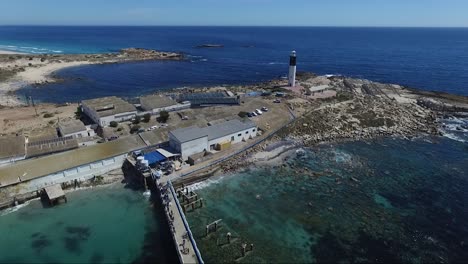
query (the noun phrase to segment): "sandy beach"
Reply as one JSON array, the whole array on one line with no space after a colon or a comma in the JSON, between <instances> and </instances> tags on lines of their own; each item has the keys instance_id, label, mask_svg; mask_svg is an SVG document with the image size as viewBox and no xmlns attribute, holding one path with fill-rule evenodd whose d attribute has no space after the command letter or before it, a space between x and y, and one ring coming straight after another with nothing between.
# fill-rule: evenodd
<instances>
[{"instance_id":1,"label":"sandy beach","mask_svg":"<svg viewBox=\"0 0 468 264\"><path fill-rule=\"evenodd\" d=\"M13 51L5 50L0 50L0 54L25 54L23 53Z\"/></svg>"},{"instance_id":2,"label":"sandy beach","mask_svg":"<svg viewBox=\"0 0 468 264\"><path fill-rule=\"evenodd\" d=\"M50 75L56 71L70 67L71 67L96 63L95 62L83 61L74 61L76 62L48 63L44 63L40 64L35 67L25 67L25 70L23 72L19 72L13 77L7 81L0 83L0 105L12 107L14 106L18 106L23 104L13 92L27 85L48 83L57 81ZM25 64L27 60L19 61L20 65ZM0 68L5 67L4 63Z\"/></svg>"},{"instance_id":3,"label":"sandy beach","mask_svg":"<svg viewBox=\"0 0 468 264\"><path fill-rule=\"evenodd\" d=\"M147 60L178 60L182 58L182 54L167 52L162 52L151 50L130 48L124 49L117 53L101 54L23 54L15 52L0 50L0 105L10 107L22 105L22 103L13 92L27 85L38 85L59 81L51 76L55 72L70 67L74 67L83 65L111 63Z\"/></svg>"}]
</instances>

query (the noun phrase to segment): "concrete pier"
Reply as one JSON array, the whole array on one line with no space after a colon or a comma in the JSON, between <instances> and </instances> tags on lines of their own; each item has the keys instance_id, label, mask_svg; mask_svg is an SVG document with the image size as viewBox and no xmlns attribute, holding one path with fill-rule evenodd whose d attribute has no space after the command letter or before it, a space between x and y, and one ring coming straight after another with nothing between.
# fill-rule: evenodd
<instances>
[{"instance_id":1,"label":"concrete pier","mask_svg":"<svg viewBox=\"0 0 468 264\"><path fill-rule=\"evenodd\" d=\"M177 195L170 181L156 180L156 184L159 189L160 196L162 203L165 207L165 212L171 231L175 245L178 250L179 259L181 263L204 263L202 259L201 254L198 249L194 238L184 214L184 210L177 199Z\"/></svg>"}]
</instances>

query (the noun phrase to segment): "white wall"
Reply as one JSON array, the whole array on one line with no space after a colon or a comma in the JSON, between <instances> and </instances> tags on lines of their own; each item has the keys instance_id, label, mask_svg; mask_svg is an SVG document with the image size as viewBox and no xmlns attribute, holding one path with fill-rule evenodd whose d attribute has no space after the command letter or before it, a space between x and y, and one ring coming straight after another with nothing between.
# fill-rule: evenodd
<instances>
[{"instance_id":1,"label":"white wall","mask_svg":"<svg viewBox=\"0 0 468 264\"><path fill-rule=\"evenodd\" d=\"M197 139L180 144L171 134L169 134L170 142L170 147L177 151L181 153L182 159L185 160L191 155L203 152L205 150L210 151L210 146L229 141L233 144L239 143L243 141L247 141L248 139L253 138L257 136L258 128L256 127L251 128L222 137L208 141L207 137ZM231 138L234 137L234 140Z\"/></svg>"},{"instance_id":2,"label":"white wall","mask_svg":"<svg viewBox=\"0 0 468 264\"><path fill-rule=\"evenodd\" d=\"M123 154L118 156L84 165L59 172L25 182L23 182L24 186L21 190L19 194L24 193L36 191L52 185L59 184L66 182L74 181L75 179L80 180L87 180L93 178L94 176L98 176L121 167L124 161L128 154Z\"/></svg>"},{"instance_id":3,"label":"white wall","mask_svg":"<svg viewBox=\"0 0 468 264\"><path fill-rule=\"evenodd\" d=\"M75 138L79 138L88 137L88 135L87 131L80 131L75 133L65 134L61 131L60 132L63 137L72 136Z\"/></svg>"},{"instance_id":4,"label":"white wall","mask_svg":"<svg viewBox=\"0 0 468 264\"><path fill-rule=\"evenodd\" d=\"M97 124L99 124L99 117L98 117L96 112L88 107L87 105L83 104L81 105L82 109L82 112L88 116L90 118Z\"/></svg>"},{"instance_id":5,"label":"white wall","mask_svg":"<svg viewBox=\"0 0 468 264\"><path fill-rule=\"evenodd\" d=\"M191 106L191 104L189 103L185 103L183 104L179 104L166 107L159 108L153 109L152 110L152 114L154 114L154 115L159 113L162 111L166 111L170 112L173 111L177 111L185 109L189 109Z\"/></svg>"},{"instance_id":6,"label":"white wall","mask_svg":"<svg viewBox=\"0 0 468 264\"><path fill-rule=\"evenodd\" d=\"M253 138L257 136L257 128L255 127L256 128L251 128L238 132L219 138L210 140L208 143L209 146L229 141L233 144L242 142L243 140L247 141L249 138ZM234 137L234 140L232 140L232 137Z\"/></svg>"},{"instance_id":7,"label":"white wall","mask_svg":"<svg viewBox=\"0 0 468 264\"><path fill-rule=\"evenodd\" d=\"M129 120L135 117L137 113L137 111L136 111L121 113L114 115L103 117L99 117L98 113L95 111L89 108L85 105L83 103L82 108L82 110L84 114L85 114L89 117L97 124L98 124L103 127L108 126L109 126L111 121L121 122Z\"/></svg>"},{"instance_id":8,"label":"white wall","mask_svg":"<svg viewBox=\"0 0 468 264\"><path fill-rule=\"evenodd\" d=\"M101 127L109 126L111 121L121 122L125 121L130 120L136 116L137 112L138 111L133 111L131 112L121 113L117 115L108 116L99 118L99 122L97 122Z\"/></svg>"},{"instance_id":9,"label":"white wall","mask_svg":"<svg viewBox=\"0 0 468 264\"><path fill-rule=\"evenodd\" d=\"M182 159L184 160L188 159L188 157L194 154L200 153L204 151L205 150L209 150L208 143L208 138L206 135L205 137L182 143L181 146L181 151Z\"/></svg>"}]
</instances>

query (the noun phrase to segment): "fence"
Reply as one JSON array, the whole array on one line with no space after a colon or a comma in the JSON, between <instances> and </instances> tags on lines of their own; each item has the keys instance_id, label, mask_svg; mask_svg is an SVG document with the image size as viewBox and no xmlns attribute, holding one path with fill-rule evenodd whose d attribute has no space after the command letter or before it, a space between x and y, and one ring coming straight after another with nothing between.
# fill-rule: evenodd
<instances>
[{"instance_id":1,"label":"fence","mask_svg":"<svg viewBox=\"0 0 468 264\"><path fill-rule=\"evenodd\" d=\"M168 185L174 198L177 208L181 217L186 230L190 240L192 244L195 251L196 256L199 263L202 264L204 263L197 245L187 221L184 214L179 202L177 198L177 194L176 194L172 184L171 181L168 181Z\"/></svg>"}]
</instances>

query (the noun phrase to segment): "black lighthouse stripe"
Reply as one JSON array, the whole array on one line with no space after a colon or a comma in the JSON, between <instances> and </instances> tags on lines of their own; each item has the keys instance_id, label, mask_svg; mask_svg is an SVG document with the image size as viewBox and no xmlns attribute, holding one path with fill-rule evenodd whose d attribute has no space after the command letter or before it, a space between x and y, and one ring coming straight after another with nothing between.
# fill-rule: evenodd
<instances>
[{"instance_id":1,"label":"black lighthouse stripe","mask_svg":"<svg viewBox=\"0 0 468 264\"><path fill-rule=\"evenodd\" d=\"M290 56L290 66L296 66L296 57L294 56Z\"/></svg>"}]
</instances>

